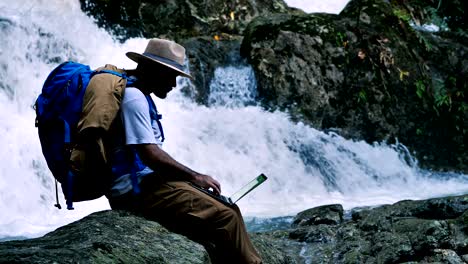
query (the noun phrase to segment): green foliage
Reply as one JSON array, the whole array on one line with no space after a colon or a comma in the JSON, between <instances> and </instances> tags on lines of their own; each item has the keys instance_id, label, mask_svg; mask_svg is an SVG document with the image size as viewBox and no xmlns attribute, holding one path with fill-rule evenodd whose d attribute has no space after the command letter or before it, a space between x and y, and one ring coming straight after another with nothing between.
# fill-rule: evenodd
<instances>
[{"instance_id":1,"label":"green foliage","mask_svg":"<svg viewBox=\"0 0 468 264\"><path fill-rule=\"evenodd\" d=\"M425 48L426 51L432 51L432 46L428 40L423 36L423 34L416 30L412 30L414 31L419 43L423 44Z\"/></svg>"},{"instance_id":2,"label":"green foliage","mask_svg":"<svg viewBox=\"0 0 468 264\"><path fill-rule=\"evenodd\" d=\"M468 104L464 102L462 102L458 108L457 110L463 113L468 112Z\"/></svg>"},{"instance_id":3,"label":"green foliage","mask_svg":"<svg viewBox=\"0 0 468 264\"><path fill-rule=\"evenodd\" d=\"M445 20L439 16L437 12L438 10L435 8L433 8L429 7L428 10L430 13L431 19L431 23L437 26L438 26L441 31L448 31L449 29L447 24Z\"/></svg>"},{"instance_id":4,"label":"green foliage","mask_svg":"<svg viewBox=\"0 0 468 264\"><path fill-rule=\"evenodd\" d=\"M447 94L443 94L436 96L435 101L435 105L439 108L443 106L446 106L451 107L452 101L451 102L451 97Z\"/></svg>"},{"instance_id":5,"label":"green foliage","mask_svg":"<svg viewBox=\"0 0 468 264\"><path fill-rule=\"evenodd\" d=\"M420 136L424 134L423 129L419 128L417 128L416 131L416 135Z\"/></svg>"},{"instance_id":6,"label":"green foliage","mask_svg":"<svg viewBox=\"0 0 468 264\"><path fill-rule=\"evenodd\" d=\"M436 107L439 108L445 106L449 107L449 111L450 110L452 103L451 97L448 93L443 80L439 79L435 79L434 86L434 102Z\"/></svg>"},{"instance_id":7,"label":"green foliage","mask_svg":"<svg viewBox=\"0 0 468 264\"><path fill-rule=\"evenodd\" d=\"M429 52L433 49L431 44L430 43L422 33L417 30L414 29L414 22L411 21L411 17L409 13L408 14L406 10L396 8L396 9L393 10L393 12L400 20L404 22L408 27L415 35L417 39L417 40L420 44L424 45L425 50Z\"/></svg>"},{"instance_id":8,"label":"green foliage","mask_svg":"<svg viewBox=\"0 0 468 264\"><path fill-rule=\"evenodd\" d=\"M359 93L358 94L358 103L366 103L367 101L367 94L365 90L361 89Z\"/></svg>"},{"instance_id":9,"label":"green foliage","mask_svg":"<svg viewBox=\"0 0 468 264\"><path fill-rule=\"evenodd\" d=\"M454 87L454 88L456 87L456 83L457 81L455 77L451 76L448 78L448 83L450 87Z\"/></svg>"},{"instance_id":10,"label":"green foliage","mask_svg":"<svg viewBox=\"0 0 468 264\"><path fill-rule=\"evenodd\" d=\"M420 80L419 80L415 82L416 89L416 93L418 96L418 97L422 99L426 90L426 85L425 87L424 81Z\"/></svg>"},{"instance_id":11,"label":"green foliage","mask_svg":"<svg viewBox=\"0 0 468 264\"><path fill-rule=\"evenodd\" d=\"M404 9L394 8L392 13L400 19L408 23L410 22L411 18L410 14L405 10Z\"/></svg>"},{"instance_id":12,"label":"green foliage","mask_svg":"<svg viewBox=\"0 0 468 264\"><path fill-rule=\"evenodd\" d=\"M446 129L452 130L459 135L465 136L468 135L468 127L466 127L465 119L468 112L468 103L465 102L465 93L463 90L465 86L458 87L456 82L461 83L456 77L450 76L444 79L433 77L432 81L421 79L417 80L414 84L416 89L416 93L418 97L426 102L434 111L439 118L448 118L452 121L447 120L451 124ZM420 136L424 135L424 130L421 128L416 128L416 135Z\"/></svg>"},{"instance_id":13,"label":"green foliage","mask_svg":"<svg viewBox=\"0 0 468 264\"><path fill-rule=\"evenodd\" d=\"M345 45L346 39L346 35L341 32L337 32L336 35L336 43L338 47L341 47Z\"/></svg>"}]
</instances>

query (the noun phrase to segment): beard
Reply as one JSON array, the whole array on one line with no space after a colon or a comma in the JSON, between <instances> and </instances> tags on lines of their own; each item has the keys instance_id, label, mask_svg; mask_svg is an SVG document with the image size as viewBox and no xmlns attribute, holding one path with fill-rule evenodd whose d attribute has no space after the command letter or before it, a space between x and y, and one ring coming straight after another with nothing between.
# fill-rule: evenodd
<instances>
[{"instance_id":1,"label":"beard","mask_svg":"<svg viewBox=\"0 0 468 264\"><path fill-rule=\"evenodd\" d=\"M159 98L161 99L165 99L167 97L168 91L164 90L164 91L159 90L155 90L153 93Z\"/></svg>"},{"instance_id":2,"label":"beard","mask_svg":"<svg viewBox=\"0 0 468 264\"><path fill-rule=\"evenodd\" d=\"M155 94L157 97L161 99L165 99L167 97L167 93L163 95L161 94Z\"/></svg>"}]
</instances>

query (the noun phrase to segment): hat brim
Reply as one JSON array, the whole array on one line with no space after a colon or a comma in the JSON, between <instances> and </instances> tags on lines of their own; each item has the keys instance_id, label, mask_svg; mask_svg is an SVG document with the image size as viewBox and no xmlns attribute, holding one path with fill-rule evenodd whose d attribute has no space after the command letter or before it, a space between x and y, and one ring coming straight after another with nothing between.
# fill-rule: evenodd
<instances>
[{"instance_id":1,"label":"hat brim","mask_svg":"<svg viewBox=\"0 0 468 264\"><path fill-rule=\"evenodd\" d=\"M127 52L126 55L128 58L138 63L143 59L144 60L154 62L172 69L177 72L178 72L180 76L186 77L192 79L194 78L189 74L181 70L176 67L165 62L160 61L156 59L134 52Z\"/></svg>"}]
</instances>

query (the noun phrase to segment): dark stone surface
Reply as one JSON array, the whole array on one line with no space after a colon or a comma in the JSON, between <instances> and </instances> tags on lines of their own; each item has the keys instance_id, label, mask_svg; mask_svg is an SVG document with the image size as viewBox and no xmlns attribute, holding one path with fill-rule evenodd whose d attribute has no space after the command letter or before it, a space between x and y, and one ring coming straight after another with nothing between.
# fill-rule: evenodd
<instances>
[{"instance_id":1,"label":"dark stone surface","mask_svg":"<svg viewBox=\"0 0 468 264\"><path fill-rule=\"evenodd\" d=\"M293 227L304 226L317 225L321 224L332 225L340 224L343 220L343 208L339 203L334 205L326 205L306 210L297 214L293 221L292 225Z\"/></svg>"},{"instance_id":2,"label":"dark stone surface","mask_svg":"<svg viewBox=\"0 0 468 264\"><path fill-rule=\"evenodd\" d=\"M0 242L0 263L131 263L184 263L188 264L197 263L211 263L208 255L203 246L188 239L181 235L170 232L156 222L147 220L143 218L124 211L102 211L90 215L78 221L60 228L40 238L14 241ZM266 263L294 263L289 261L293 257L284 252L279 246L276 238L267 236L253 235L252 239Z\"/></svg>"},{"instance_id":3,"label":"dark stone surface","mask_svg":"<svg viewBox=\"0 0 468 264\"><path fill-rule=\"evenodd\" d=\"M214 70L220 66L235 66L246 64L246 60L240 57L239 52L243 32L248 23L254 18L261 15L268 15L274 13L303 13L299 11L288 7L283 0L244 0L226 1L216 0L212 1L190 0L165 0L161 1L141 0L136 1L128 0L80 0L82 10L96 19L97 24L113 34L118 39L123 41L129 38L142 36L148 38L156 37L172 39L186 46L191 73L195 77L193 82L183 87L183 92L197 102L203 104L208 105L209 86L214 74Z\"/></svg>"},{"instance_id":4,"label":"dark stone surface","mask_svg":"<svg viewBox=\"0 0 468 264\"><path fill-rule=\"evenodd\" d=\"M57 263L57 261L61 263L210 263L208 255L202 246L189 240L183 236L172 233L157 223L133 215L126 212L116 211L104 211L92 214L81 220L60 228L40 238L18 241L12 241L0 243L0 263Z\"/></svg>"},{"instance_id":5,"label":"dark stone surface","mask_svg":"<svg viewBox=\"0 0 468 264\"><path fill-rule=\"evenodd\" d=\"M238 0L230 1L214 0L210 1L192 0L137 0L80 0L82 9L88 14L95 18L99 26L104 27L122 40L136 36L169 38L178 40L192 37L222 35L220 34L240 35L248 24L255 16L281 12L289 12L290 10L283 0Z\"/></svg>"},{"instance_id":6,"label":"dark stone surface","mask_svg":"<svg viewBox=\"0 0 468 264\"><path fill-rule=\"evenodd\" d=\"M339 15L323 14L307 14L287 7L283 0L238 0L234 1L166 0L162 1L140 0L81 0L83 10L96 18L97 23L113 33L121 40L136 36L170 38L182 43L187 47L190 69L196 80L183 88L184 92L199 103L208 105L209 87L216 67L245 64L239 57L239 46L242 41L241 52L255 70L259 99L265 108L272 110L279 109L287 111L294 121L302 121L320 130L333 131L347 138L372 142L402 143L415 153L421 165L427 168L442 170L468 171L468 103L466 99L468 92L468 31L464 12L467 2L458 0L440 1L404 0L351 0ZM423 26L428 24L434 24L440 27L440 32L428 32Z\"/></svg>"},{"instance_id":7,"label":"dark stone surface","mask_svg":"<svg viewBox=\"0 0 468 264\"><path fill-rule=\"evenodd\" d=\"M390 205L352 210L353 217L341 220L333 224L316 223L312 225L298 226L294 225L287 229L251 233L252 241L266 264L305 263L424 263L432 262L445 263L461 263L468 258L468 195L415 201L403 201ZM210 263L209 257L202 246L180 235L172 233L155 222L122 211L103 211L91 215L81 220L58 229L41 238L4 242L0 242L0 263L112 263ZM324 218L331 213L340 215L341 205L331 205L305 210L310 214ZM304 219L304 212L297 215L296 219ZM281 219L270 219L274 222Z\"/></svg>"},{"instance_id":8,"label":"dark stone surface","mask_svg":"<svg viewBox=\"0 0 468 264\"><path fill-rule=\"evenodd\" d=\"M190 70L194 78L192 87L188 86L183 87L184 93L195 100L196 102L207 105L210 90L210 84L214 76L215 69L219 67L236 66L243 63L247 64L245 59L241 58L239 55L240 44L242 39L239 37L231 37L226 40L215 40L211 37L198 37L194 38L190 38L182 42L187 51L187 56L189 60Z\"/></svg>"},{"instance_id":9,"label":"dark stone surface","mask_svg":"<svg viewBox=\"0 0 468 264\"><path fill-rule=\"evenodd\" d=\"M245 30L241 52L253 66L256 73L258 92L264 106L270 109L286 109L296 120L305 122L319 129L331 129L348 138L363 139L369 142L379 141L396 142L396 138L415 152L423 165L439 169L468 170L468 155L466 145L468 141L468 105L466 100L468 67L465 24L460 21L458 29L436 32L428 32L416 24L413 13L420 9L411 8L410 1L352 0L339 15L321 14L274 14L254 19ZM426 3L427 10L433 7ZM461 8L464 4L460 4L455 8Z\"/></svg>"},{"instance_id":10,"label":"dark stone surface","mask_svg":"<svg viewBox=\"0 0 468 264\"><path fill-rule=\"evenodd\" d=\"M468 195L433 199L418 201L405 201L370 209L362 209L353 213L353 219L346 219L338 225L326 225L322 224L293 228L288 231L288 239L299 242L304 243L300 251L305 263L433 263L462 263L468 252L468 211L466 205L468 201Z\"/></svg>"}]
</instances>

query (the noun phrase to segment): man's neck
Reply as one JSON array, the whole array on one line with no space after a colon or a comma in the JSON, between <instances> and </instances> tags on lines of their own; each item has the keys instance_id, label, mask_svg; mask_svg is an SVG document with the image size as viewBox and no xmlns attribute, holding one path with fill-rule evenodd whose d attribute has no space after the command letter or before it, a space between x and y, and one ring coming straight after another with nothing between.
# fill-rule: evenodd
<instances>
[{"instance_id":1,"label":"man's neck","mask_svg":"<svg viewBox=\"0 0 468 264\"><path fill-rule=\"evenodd\" d=\"M137 71L136 69L132 69L128 70L124 69L124 73L125 72L127 76L133 76L138 77Z\"/></svg>"},{"instance_id":2,"label":"man's neck","mask_svg":"<svg viewBox=\"0 0 468 264\"><path fill-rule=\"evenodd\" d=\"M138 75L138 71L136 69L132 69L130 70L124 70L125 74L130 77L135 77L137 79L132 87L135 88L139 89L143 94L147 95L151 93L151 91L148 91L139 85L139 79L138 81L139 76Z\"/></svg>"}]
</instances>

